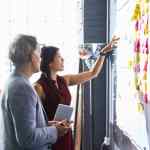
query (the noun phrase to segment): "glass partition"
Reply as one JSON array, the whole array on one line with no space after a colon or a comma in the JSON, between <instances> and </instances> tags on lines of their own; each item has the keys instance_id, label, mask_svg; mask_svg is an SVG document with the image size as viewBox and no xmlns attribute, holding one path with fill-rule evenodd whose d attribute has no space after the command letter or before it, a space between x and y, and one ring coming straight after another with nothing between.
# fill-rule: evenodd
<instances>
[{"instance_id":1,"label":"glass partition","mask_svg":"<svg viewBox=\"0 0 150 150\"><path fill-rule=\"evenodd\" d=\"M150 7L149 1L140 0L136 1L130 0L117 0L117 9L115 10L117 15L116 19L117 19L116 27L115 32L121 38L116 53L115 68L116 72L115 73L115 77L116 81L114 81L116 86L114 90L116 98L116 123L132 141L136 143L139 147L148 149L148 141L146 127L146 122L147 120L145 116L145 110L144 106L150 104L150 96L149 98L150 92L149 87L150 83L149 72L150 67L149 58L149 47L148 49L149 41L149 37L150 37L148 32L149 20L150 15L148 10Z\"/></svg>"}]
</instances>

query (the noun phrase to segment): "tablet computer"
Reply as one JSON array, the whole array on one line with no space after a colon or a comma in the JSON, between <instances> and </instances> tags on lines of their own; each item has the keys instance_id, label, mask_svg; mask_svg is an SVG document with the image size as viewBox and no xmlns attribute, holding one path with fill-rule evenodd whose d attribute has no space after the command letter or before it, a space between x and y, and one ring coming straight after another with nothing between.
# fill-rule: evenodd
<instances>
[{"instance_id":1,"label":"tablet computer","mask_svg":"<svg viewBox=\"0 0 150 150\"><path fill-rule=\"evenodd\" d=\"M73 109L73 107L67 105L61 104L59 104L56 111L54 118L54 120L59 120L57 121L65 120L65 119L69 121L70 121L72 115Z\"/></svg>"}]
</instances>

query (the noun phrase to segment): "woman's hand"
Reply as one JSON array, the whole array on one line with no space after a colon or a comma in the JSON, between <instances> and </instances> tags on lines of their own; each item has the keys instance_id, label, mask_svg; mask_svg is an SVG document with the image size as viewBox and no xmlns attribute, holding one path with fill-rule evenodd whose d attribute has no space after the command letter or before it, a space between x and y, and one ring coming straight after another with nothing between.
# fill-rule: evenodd
<instances>
[{"instance_id":1,"label":"woman's hand","mask_svg":"<svg viewBox=\"0 0 150 150\"><path fill-rule=\"evenodd\" d=\"M70 127L70 126L72 122L68 122L67 120L63 120L61 121L54 121L55 124L54 125L57 129L58 133L58 137L62 137L63 136L69 131Z\"/></svg>"},{"instance_id":2,"label":"woman's hand","mask_svg":"<svg viewBox=\"0 0 150 150\"><path fill-rule=\"evenodd\" d=\"M63 136L67 133L70 128L70 125L74 122L72 121L63 120L61 121L48 121L48 125L51 126L55 126L57 128L58 134L59 137Z\"/></svg>"},{"instance_id":3,"label":"woman's hand","mask_svg":"<svg viewBox=\"0 0 150 150\"><path fill-rule=\"evenodd\" d=\"M53 121L48 121L48 124L49 126L59 124L66 126L70 127L69 126L74 122L72 121L63 120L57 121L59 120L55 121L57 120L51 120Z\"/></svg>"},{"instance_id":4,"label":"woman's hand","mask_svg":"<svg viewBox=\"0 0 150 150\"><path fill-rule=\"evenodd\" d=\"M73 122L74 121L69 121L65 120L65 121L61 123L61 124L65 126L70 127Z\"/></svg>"},{"instance_id":5,"label":"woman's hand","mask_svg":"<svg viewBox=\"0 0 150 150\"><path fill-rule=\"evenodd\" d=\"M95 63L92 68L91 67L89 71L85 71L81 73L73 75L74 74L70 75L65 75L64 77L66 81L67 84L70 85L75 85L83 83L92 79L98 76L98 75L101 71L105 58L106 57L100 57L106 55L110 52L112 51L113 46L114 46L119 42L117 41L121 38L119 38L115 36L114 36L108 45L107 45L100 51L100 55L97 59ZM85 50L86 49L81 49L80 53L81 57L81 59L84 59L87 54Z\"/></svg>"},{"instance_id":6,"label":"woman's hand","mask_svg":"<svg viewBox=\"0 0 150 150\"><path fill-rule=\"evenodd\" d=\"M117 44L119 39L121 38L114 36L113 35L112 41L111 39L110 43L107 44L101 51L101 53L105 54L104 55L110 52L111 52L113 47L117 45L115 44Z\"/></svg>"}]
</instances>

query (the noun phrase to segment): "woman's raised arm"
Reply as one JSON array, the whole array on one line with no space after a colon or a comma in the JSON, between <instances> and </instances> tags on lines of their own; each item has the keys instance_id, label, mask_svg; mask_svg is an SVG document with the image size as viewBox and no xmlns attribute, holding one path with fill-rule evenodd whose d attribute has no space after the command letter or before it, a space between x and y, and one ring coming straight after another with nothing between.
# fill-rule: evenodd
<instances>
[{"instance_id":1,"label":"woman's raised arm","mask_svg":"<svg viewBox=\"0 0 150 150\"><path fill-rule=\"evenodd\" d=\"M97 59L93 67L88 71L83 72L78 74L73 74L75 75L71 74L65 75L64 77L68 85L74 85L83 83L92 79L98 76L99 72L100 73L103 66L104 60L105 60L105 56L110 52L112 51L112 47L117 44L117 43L119 39L120 38L118 38L114 36L109 44L108 44L100 51L100 55Z\"/></svg>"}]
</instances>

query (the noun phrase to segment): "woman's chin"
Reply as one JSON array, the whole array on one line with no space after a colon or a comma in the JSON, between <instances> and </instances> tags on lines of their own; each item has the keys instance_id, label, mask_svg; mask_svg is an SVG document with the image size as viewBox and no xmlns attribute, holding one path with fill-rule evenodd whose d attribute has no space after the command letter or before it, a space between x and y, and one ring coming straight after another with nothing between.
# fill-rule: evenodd
<instances>
[{"instance_id":1,"label":"woman's chin","mask_svg":"<svg viewBox=\"0 0 150 150\"><path fill-rule=\"evenodd\" d=\"M64 71L64 68L62 68L57 71Z\"/></svg>"}]
</instances>

